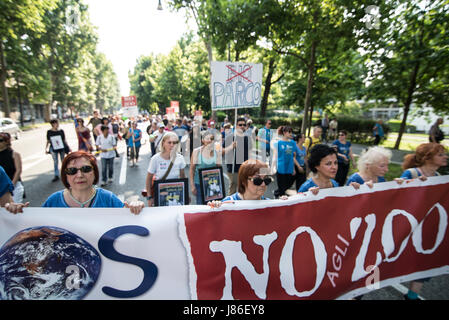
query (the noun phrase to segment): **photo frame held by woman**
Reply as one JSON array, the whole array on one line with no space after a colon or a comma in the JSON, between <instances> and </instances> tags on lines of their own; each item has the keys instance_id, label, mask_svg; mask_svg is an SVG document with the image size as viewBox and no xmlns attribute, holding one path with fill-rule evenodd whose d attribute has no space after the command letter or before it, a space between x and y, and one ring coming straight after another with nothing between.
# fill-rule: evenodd
<instances>
[{"instance_id":1,"label":"photo frame held by woman","mask_svg":"<svg viewBox=\"0 0 449 320\"><path fill-rule=\"evenodd\" d=\"M216 166L218 167L199 169L200 187L200 191L204 200L203 204L206 204L210 201L217 200L221 200L226 197L226 193L225 188L223 176L223 168L220 166Z\"/></svg>"},{"instance_id":2,"label":"photo frame held by woman","mask_svg":"<svg viewBox=\"0 0 449 320\"><path fill-rule=\"evenodd\" d=\"M184 178L180 179L176 179L158 180L154 181L155 189L154 187L155 192L154 197L155 202L155 206L170 206L189 205L188 179Z\"/></svg>"}]
</instances>

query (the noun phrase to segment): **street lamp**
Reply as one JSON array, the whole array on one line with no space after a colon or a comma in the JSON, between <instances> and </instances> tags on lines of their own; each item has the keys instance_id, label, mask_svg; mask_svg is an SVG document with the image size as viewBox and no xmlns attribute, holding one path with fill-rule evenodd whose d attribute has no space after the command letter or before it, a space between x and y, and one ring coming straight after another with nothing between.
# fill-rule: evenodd
<instances>
[{"instance_id":1,"label":"street lamp","mask_svg":"<svg viewBox=\"0 0 449 320\"><path fill-rule=\"evenodd\" d=\"M163 9L161 4L161 0L159 0L158 3L158 5L157 10L158 10L162 11Z\"/></svg>"}]
</instances>

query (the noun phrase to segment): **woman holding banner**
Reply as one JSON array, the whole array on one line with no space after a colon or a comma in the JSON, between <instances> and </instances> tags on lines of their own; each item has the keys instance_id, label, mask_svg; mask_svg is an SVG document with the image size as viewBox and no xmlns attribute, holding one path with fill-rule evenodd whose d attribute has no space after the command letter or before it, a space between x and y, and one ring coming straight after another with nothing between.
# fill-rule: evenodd
<instances>
[{"instance_id":1,"label":"woman holding banner","mask_svg":"<svg viewBox=\"0 0 449 320\"><path fill-rule=\"evenodd\" d=\"M415 153L406 155L403 162L402 167L405 170L399 179L395 179L398 183L402 183L404 179L406 180L411 179L415 179L417 178L423 181L427 180L428 177L436 176L440 175L437 170L441 167L446 166L448 161L448 156L443 145L436 143L425 143L418 146ZM408 292L403 296L407 300L420 300L419 295L424 283L429 281L431 278L423 278L425 279L416 280L411 282Z\"/></svg>"},{"instance_id":2,"label":"woman holding banner","mask_svg":"<svg viewBox=\"0 0 449 320\"><path fill-rule=\"evenodd\" d=\"M317 144L310 150L310 154L308 158L308 167L312 172L313 176L303 183L297 192L305 192L310 191L316 195L320 189L339 187L338 183L334 180L338 169L337 151L332 147L322 144Z\"/></svg>"},{"instance_id":3,"label":"woman holding banner","mask_svg":"<svg viewBox=\"0 0 449 320\"><path fill-rule=\"evenodd\" d=\"M95 187L99 180L99 172L96 160L94 156L84 151L77 151L71 153L64 158L61 170L61 180L66 189L56 192L49 196L42 206L43 207L70 208L129 208L131 213L138 215L145 205L142 201L134 201L130 203L122 202L116 195L109 191L101 188ZM13 213L18 213L17 211L13 211L14 207L6 206L7 210Z\"/></svg>"},{"instance_id":4,"label":"woman holding banner","mask_svg":"<svg viewBox=\"0 0 449 320\"><path fill-rule=\"evenodd\" d=\"M373 183L384 182L386 181L384 176L388 171L388 166L392 155L391 151L382 147L374 146L363 152L357 162L358 171L350 176L347 181L346 185L351 185L355 188L358 189L359 186L366 183L368 186L372 186Z\"/></svg>"},{"instance_id":5,"label":"woman holding banner","mask_svg":"<svg viewBox=\"0 0 449 320\"><path fill-rule=\"evenodd\" d=\"M249 159L242 163L239 169L238 176L238 192L235 193L227 197L220 201L212 201L207 204L211 207L216 208L221 207L222 203L245 200L270 200L264 196L268 185L274 180L271 176L271 171L266 163L259 160ZM281 196L280 199L285 200L289 198L286 196Z\"/></svg>"}]
</instances>

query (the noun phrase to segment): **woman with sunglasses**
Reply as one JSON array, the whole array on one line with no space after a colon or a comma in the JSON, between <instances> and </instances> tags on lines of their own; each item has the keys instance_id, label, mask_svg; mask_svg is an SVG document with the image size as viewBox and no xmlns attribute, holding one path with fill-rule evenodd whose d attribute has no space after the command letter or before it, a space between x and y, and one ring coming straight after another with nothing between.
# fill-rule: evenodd
<instances>
[{"instance_id":1,"label":"woman with sunglasses","mask_svg":"<svg viewBox=\"0 0 449 320\"><path fill-rule=\"evenodd\" d=\"M10 134L6 132L2 132L0 135L0 164L3 168L13 183L14 187L13 199L15 203L20 203L23 201L24 191L24 187L21 180L22 167L22 163L21 156L18 152L14 151L11 147L11 138Z\"/></svg>"},{"instance_id":2,"label":"woman with sunglasses","mask_svg":"<svg viewBox=\"0 0 449 320\"><path fill-rule=\"evenodd\" d=\"M84 151L79 151L68 154L63 161L61 171L61 180L66 189L54 193L44 202L43 207L76 208L120 208L125 207L130 209L131 213L138 215L144 206L143 201L136 201L129 203L121 201L116 195L109 191L95 186L99 180L99 172L96 160L94 156Z\"/></svg>"},{"instance_id":3,"label":"woman with sunglasses","mask_svg":"<svg viewBox=\"0 0 449 320\"><path fill-rule=\"evenodd\" d=\"M177 152L179 140L177 134L173 132L166 132L161 141L161 152L158 153L151 158L146 179L146 187L148 206L153 206L153 195L151 191L155 181L164 178L163 180L185 178L185 174L184 169L186 164L183 156Z\"/></svg>"},{"instance_id":4,"label":"woman with sunglasses","mask_svg":"<svg viewBox=\"0 0 449 320\"><path fill-rule=\"evenodd\" d=\"M320 189L339 187L338 183L334 180L338 169L337 152L334 148L323 144L317 144L310 150L310 154L308 158L308 166L312 173L312 177L302 184L298 191L299 193L310 191L316 195Z\"/></svg>"},{"instance_id":5,"label":"woman with sunglasses","mask_svg":"<svg viewBox=\"0 0 449 320\"><path fill-rule=\"evenodd\" d=\"M267 164L259 160L249 159L241 164L238 174L238 192L224 198L222 202L234 200L264 200L268 199L264 195L269 184L273 181L271 176L269 175L270 171Z\"/></svg>"},{"instance_id":6,"label":"woman with sunglasses","mask_svg":"<svg viewBox=\"0 0 449 320\"><path fill-rule=\"evenodd\" d=\"M350 166L350 160L355 168L355 159L351 147L351 142L346 140L347 134L346 130L341 130L338 134L338 139L334 141L332 145L337 149L338 168L335 180L337 181L340 186L344 186L346 181Z\"/></svg>"},{"instance_id":7,"label":"woman with sunglasses","mask_svg":"<svg viewBox=\"0 0 449 320\"><path fill-rule=\"evenodd\" d=\"M203 204L203 199L200 187L199 170L207 168L211 168L221 166L221 153L217 152L217 146L219 150L221 148L220 144L216 144L214 141L214 134L210 131L203 131L201 135L202 146L195 149L194 150L191 158L189 176L190 174L190 185L192 194L196 196L196 204L201 205Z\"/></svg>"}]
</instances>

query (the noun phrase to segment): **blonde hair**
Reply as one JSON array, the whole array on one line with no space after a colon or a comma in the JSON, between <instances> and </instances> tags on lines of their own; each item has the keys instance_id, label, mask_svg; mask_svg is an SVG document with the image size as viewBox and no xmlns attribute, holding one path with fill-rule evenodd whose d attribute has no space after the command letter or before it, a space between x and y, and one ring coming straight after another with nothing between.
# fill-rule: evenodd
<instances>
[{"instance_id":1,"label":"blonde hair","mask_svg":"<svg viewBox=\"0 0 449 320\"><path fill-rule=\"evenodd\" d=\"M179 144L179 139L176 133L172 132L167 132L162 138L160 144L160 149L161 153L165 152L165 149L164 144L167 139L172 138L178 142Z\"/></svg>"},{"instance_id":2,"label":"blonde hair","mask_svg":"<svg viewBox=\"0 0 449 320\"><path fill-rule=\"evenodd\" d=\"M389 150L382 147L376 146L374 146L362 152L362 153L359 159L358 158L357 167L359 172L365 172L367 168L367 164L368 165L375 163L379 161L383 158L386 157L390 162L390 160L392 156L392 152Z\"/></svg>"}]
</instances>

